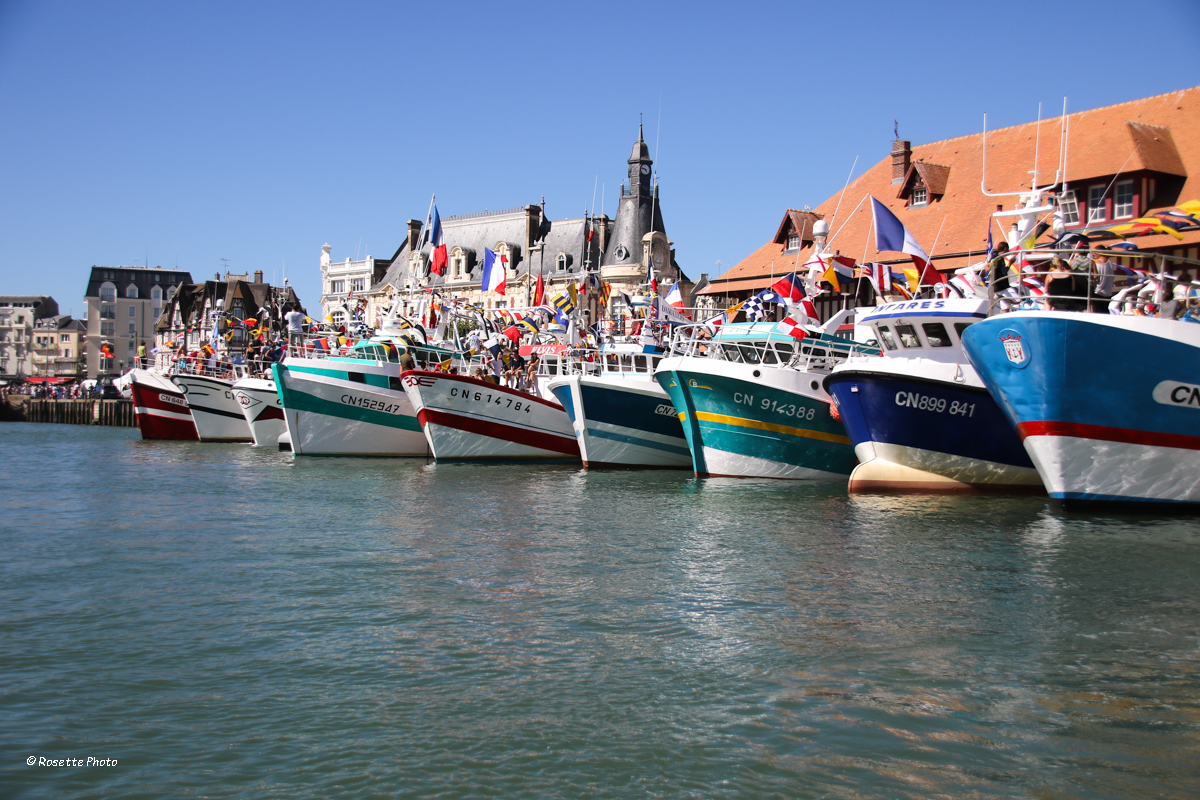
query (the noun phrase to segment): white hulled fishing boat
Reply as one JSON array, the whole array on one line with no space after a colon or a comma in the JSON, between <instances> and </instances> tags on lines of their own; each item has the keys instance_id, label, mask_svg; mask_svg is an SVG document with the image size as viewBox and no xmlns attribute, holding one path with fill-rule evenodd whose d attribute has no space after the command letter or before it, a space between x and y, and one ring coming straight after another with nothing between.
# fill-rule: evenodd
<instances>
[{"instance_id":1,"label":"white hulled fishing boat","mask_svg":"<svg viewBox=\"0 0 1200 800\"><path fill-rule=\"evenodd\" d=\"M287 430L281 401L274 380L258 377L245 377L235 382L232 387L232 392L250 428L255 446L276 447L280 436Z\"/></svg>"}]
</instances>

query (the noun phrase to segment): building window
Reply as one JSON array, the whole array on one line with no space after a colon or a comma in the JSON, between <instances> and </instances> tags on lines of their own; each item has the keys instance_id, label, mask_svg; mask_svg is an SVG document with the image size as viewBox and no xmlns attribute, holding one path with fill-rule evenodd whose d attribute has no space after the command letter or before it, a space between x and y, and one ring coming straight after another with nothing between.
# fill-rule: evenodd
<instances>
[{"instance_id":1,"label":"building window","mask_svg":"<svg viewBox=\"0 0 1200 800\"><path fill-rule=\"evenodd\" d=\"M100 305L100 320L108 320L115 319L116 313L116 305Z\"/></svg>"},{"instance_id":2,"label":"building window","mask_svg":"<svg viewBox=\"0 0 1200 800\"><path fill-rule=\"evenodd\" d=\"M65 343L70 341L70 334L60 334L59 339L60 343Z\"/></svg>"},{"instance_id":3,"label":"building window","mask_svg":"<svg viewBox=\"0 0 1200 800\"><path fill-rule=\"evenodd\" d=\"M365 278L355 278L351 280L351 291L358 292L364 291L365 287Z\"/></svg>"},{"instance_id":4,"label":"building window","mask_svg":"<svg viewBox=\"0 0 1200 800\"><path fill-rule=\"evenodd\" d=\"M137 309L135 305L130 305L128 309L130 318L136 318Z\"/></svg>"},{"instance_id":5,"label":"building window","mask_svg":"<svg viewBox=\"0 0 1200 800\"><path fill-rule=\"evenodd\" d=\"M102 372L109 372L113 371L113 359L104 357L102 356L99 361L99 370Z\"/></svg>"},{"instance_id":6,"label":"building window","mask_svg":"<svg viewBox=\"0 0 1200 800\"><path fill-rule=\"evenodd\" d=\"M167 297L168 301L174 298L177 290L176 286L172 285L168 290Z\"/></svg>"},{"instance_id":7,"label":"building window","mask_svg":"<svg viewBox=\"0 0 1200 800\"><path fill-rule=\"evenodd\" d=\"M105 283L100 289L99 295L101 303L111 303L115 302L116 296L116 290L114 285Z\"/></svg>"},{"instance_id":8,"label":"building window","mask_svg":"<svg viewBox=\"0 0 1200 800\"><path fill-rule=\"evenodd\" d=\"M330 280L330 294L339 294L345 292L344 284L344 280Z\"/></svg>"},{"instance_id":9,"label":"building window","mask_svg":"<svg viewBox=\"0 0 1200 800\"><path fill-rule=\"evenodd\" d=\"M1064 225L1074 225L1079 223L1079 213L1076 195L1074 190L1070 190L1063 193L1059 200L1059 205Z\"/></svg>"},{"instance_id":10,"label":"building window","mask_svg":"<svg viewBox=\"0 0 1200 800\"><path fill-rule=\"evenodd\" d=\"M159 286L152 287L151 296L152 300L157 301L161 300L162 296L162 288ZM157 274L154 278L158 279Z\"/></svg>"},{"instance_id":11,"label":"building window","mask_svg":"<svg viewBox=\"0 0 1200 800\"><path fill-rule=\"evenodd\" d=\"M69 358L71 357L71 353L70 349L63 349L62 352L62 358Z\"/></svg>"},{"instance_id":12,"label":"building window","mask_svg":"<svg viewBox=\"0 0 1200 800\"><path fill-rule=\"evenodd\" d=\"M343 311L334 311L331 315L332 323L336 326L343 324L345 319L345 315Z\"/></svg>"},{"instance_id":13,"label":"building window","mask_svg":"<svg viewBox=\"0 0 1200 800\"><path fill-rule=\"evenodd\" d=\"M127 287L126 294L127 298L138 298L138 291L136 286L131 284Z\"/></svg>"},{"instance_id":14,"label":"building window","mask_svg":"<svg viewBox=\"0 0 1200 800\"><path fill-rule=\"evenodd\" d=\"M1120 182L1116 186L1114 208L1114 219L1133 217L1133 181Z\"/></svg>"},{"instance_id":15,"label":"building window","mask_svg":"<svg viewBox=\"0 0 1200 800\"><path fill-rule=\"evenodd\" d=\"M568 259L565 253L559 253L556 258L556 270L562 272L566 271L568 266Z\"/></svg>"},{"instance_id":16,"label":"building window","mask_svg":"<svg viewBox=\"0 0 1200 800\"><path fill-rule=\"evenodd\" d=\"M787 251L792 252L799 250L800 246L800 238L798 234L790 234L787 239Z\"/></svg>"},{"instance_id":17,"label":"building window","mask_svg":"<svg viewBox=\"0 0 1200 800\"><path fill-rule=\"evenodd\" d=\"M115 335L115 322L111 321L102 321L100 328L100 336L110 337Z\"/></svg>"},{"instance_id":18,"label":"building window","mask_svg":"<svg viewBox=\"0 0 1200 800\"><path fill-rule=\"evenodd\" d=\"M129 336L136 336L136 322L129 322Z\"/></svg>"},{"instance_id":19,"label":"building window","mask_svg":"<svg viewBox=\"0 0 1200 800\"><path fill-rule=\"evenodd\" d=\"M1105 220L1105 199L1104 201L1105 190L1105 186L1093 186L1089 188L1088 201L1088 223L1101 222Z\"/></svg>"},{"instance_id":20,"label":"building window","mask_svg":"<svg viewBox=\"0 0 1200 800\"><path fill-rule=\"evenodd\" d=\"M928 205L928 199L927 188L923 186L919 186L914 188L912 192L911 205L913 207L918 207Z\"/></svg>"}]
</instances>

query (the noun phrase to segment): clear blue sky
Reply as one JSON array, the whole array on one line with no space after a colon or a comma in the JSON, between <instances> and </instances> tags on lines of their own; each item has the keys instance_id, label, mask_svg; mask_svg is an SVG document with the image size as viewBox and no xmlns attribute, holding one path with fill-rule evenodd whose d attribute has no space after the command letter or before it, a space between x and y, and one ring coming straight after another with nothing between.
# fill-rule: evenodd
<instances>
[{"instance_id":1,"label":"clear blue sky","mask_svg":"<svg viewBox=\"0 0 1200 800\"><path fill-rule=\"evenodd\" d=\"M903 137L919 143L979 131L984 110L992 127L1032 120L1040 100L1054 114L1065 94L1075 111L1200 84L1200 5L1191 0L1156 11L1129 2L751 3L100 3L0 0L0 293L48 293L79 315L90 265L143 264L186 267L199 279L223 268L279 274L283 265L307 306L317 305L320 245L329 241L335 257L392 254L410 217L424 219L432 191L444 216L546 201L551 219L580 215L592 205L594 180L606 185L604 209L611 215L641 111L659 165L665 221L680 263L691 277L729 267L772 236L786 206L816 205L840 189L857 155L859 172L889 153L894 118Z\"/></svg>"}]
</instances>

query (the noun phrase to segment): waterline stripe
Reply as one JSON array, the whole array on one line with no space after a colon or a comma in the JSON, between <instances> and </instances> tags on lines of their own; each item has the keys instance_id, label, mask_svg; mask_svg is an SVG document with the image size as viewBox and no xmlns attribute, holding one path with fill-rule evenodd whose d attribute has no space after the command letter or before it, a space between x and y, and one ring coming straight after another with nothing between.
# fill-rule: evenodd
<instances>
[{"instance_id":1,"label":"waterline stripe","mask_svg":"<svg viewBox=\"0 0 1200 800\"><path fill-rule=\"evenodd\" d=\"M758 429L799 437L812 439L834 443L851 444L849 437L812 430L763 422L751 419L700 411L695 411L696 420L720 423L734 426Z\"/></svg>"},{"instance_id":2,"label":"waterline stripe","mask_svg":"<svg viewBox=\"0 0 1200 800\"><path fill-rule=\"evenodd\" d=\"M1154 447L1200 450L1200 437L1181 434L1174 434L1063 421L1044 420L1021 422L1015 427L1022 440L1031 436L1060 436L1094 440L1108 441Z\"/></svg>"},{"instance_id":3,"label":"waterline stripe","mask_svg":"<svg viewBox=\"0 0 1200 800\"><path fill-rule=\"evenodd\" d=\"M655 441L588 427L587 431L588 435L624 443L684 456L690 456L690 450L686 447L681 447L664 444Z\"/></svg>"}]
</instances>

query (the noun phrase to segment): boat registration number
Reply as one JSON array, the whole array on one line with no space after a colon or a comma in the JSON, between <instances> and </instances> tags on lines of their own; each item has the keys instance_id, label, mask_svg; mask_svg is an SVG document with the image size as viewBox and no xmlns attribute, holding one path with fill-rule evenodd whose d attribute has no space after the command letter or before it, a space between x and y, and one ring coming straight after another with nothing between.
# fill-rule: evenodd
<instances>
[{"instance_id":1,"label":"boat registration number","mask_svg":"<svg viewBox=\"0 0 1200 800\"><path fill-rule=\"evenodd\" d=\"M957 401L948 401L944 398L939 398L912 392L900 391L895 394L895 403L899 406L935 412L972 417L975 409L975 404Z\"/></svg>"},{"instance_id":2,"label":"boat registration number","mask_svg":"<svg viewBox=\"0 0 1200 800\"><path fill-rule=\"evenodd\" d=\"M340 399L342 403L359 408L376 411L388 414L401 414L401 406L398 404L390 404L383 401L343 394Z\"/></svg>"},{"instance_id":3,"label":"boat registration number","mask_svg":"<svg viewBox=\"0 0 1200 800\"><path fill-rule=\"evenodd\" d=\"M533 407L532 402L520 400L502 393L495 393L483 391L473 391L467 388L453 387L450 393L450 397L483 404L492 404L518 412L523 411L530 415Z\"/></svg>"}]
</instances>

